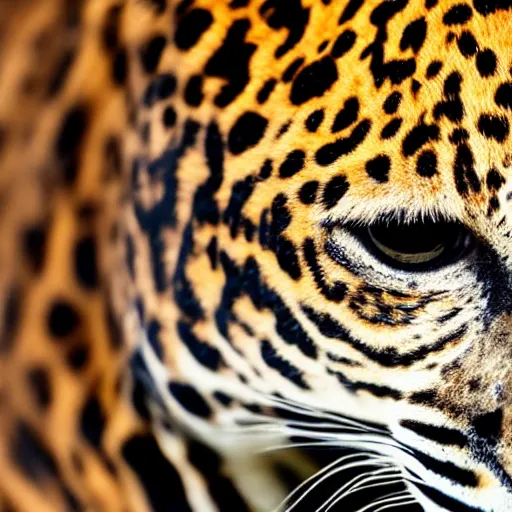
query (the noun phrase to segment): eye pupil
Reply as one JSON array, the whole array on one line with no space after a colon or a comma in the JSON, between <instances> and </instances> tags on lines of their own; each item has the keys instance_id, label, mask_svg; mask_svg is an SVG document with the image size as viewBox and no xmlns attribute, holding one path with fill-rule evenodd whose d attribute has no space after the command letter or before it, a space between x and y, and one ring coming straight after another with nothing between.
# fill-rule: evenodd
<instances>
[{"instance_id":1,"label":"eye pupil","mask_svg":"<svg viewBox=\"0 0 512 512\"><path fill-rule=\"evenodd\" d=\"M423 270L435 268L449 264L459 257L468 246L469 234L463 227L455 223L447 222L436 222L427 220L409 223L390 222L388 223L380 222L363 229L360 239L371 253L390 266L410 270Z\"/></svg>"},{"instance_id":2,"label":"eye pupil","mask_svg":"<svg viewBox=\"0 0 512 512\"><path fill-rule=\"evenodd\" d=\"M391 249L400 252L411 254L428 252L433 250L446 242L445 231L442 226L437 226L438 230L434 228L434 225L418 224L410 225L392 225L388 226L380 225L368 229L374 239L380 242Z\"/></svg>"}]
</instances>

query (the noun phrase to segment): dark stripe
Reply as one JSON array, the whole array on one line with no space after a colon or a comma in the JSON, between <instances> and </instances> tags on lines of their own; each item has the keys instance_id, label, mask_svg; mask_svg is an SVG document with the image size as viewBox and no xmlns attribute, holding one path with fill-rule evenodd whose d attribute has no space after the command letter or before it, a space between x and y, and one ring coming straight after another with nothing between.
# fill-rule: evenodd
<instances>
[{"instance_id":1,"label":"dark stripe","mask_svg":"<svg viewBox=\"0 0 512 512\"><path fill-rule=\"evenodd\" d=\"M463 448L467 443L466 436L459 431L454 429L427 424L411 420L401 420L399 423L402 427L412 431L417 435L433 441L439 444L446 445L454 445Z\"/></svg>"},{"instance_id":2,"label":"dark stripe","mask_svg":"<svg viewBox=\"0 0 512 512\"><path fill-rule=\"evenodd\" d=\"M278 335L289 345L296 345L305 356L312 358L317 358L317 350L315 344L277 293L267 286L262 278L256 261L251 256L247 259L243 268L239 268L226 252L220 251L220 261L226 277L221 302L215 313L216 322L220 333L229 341L228 325L232 319L232 309L236 300L243 295L249 296L255 307L259 310L267 309L271 311L275 318L275 328Z\"/></svg>"},{"instance_id":3,"label":"dark stripe","mask_svg":"<svg viewBox=\"0 0 512 512\"><path fill-rule=\"evenodd\" d=\"M222 462L218 454L203 444L198 442L190 441L188 444L188 458L190 462L204 477L204 479L208 486L208 490L219 511L226 511L230 510L238 512L248 512L249 508L234 485L233 482L222 473ZM168 510L174 511L174 507Z\"/></svg>"},{"instance_id":4,"label":"dark stripe","mask_svg":"<svg viewBox=\"0 0 512 512\"><path fill-rule=\"evenodd\" d=\"M334 281L332 285L327 284L324 277L325 273L320 266L318 262L316 249L313 241L311 238L307 238L304 243L303 250L306 262L312 274L316 284L322 294L328 301L339 302L343 300L346 294L347 288L346 284L340 281Z\"/></svg>"},{"instance_id":5,"label":"dark stripe","mask_svg":"<svg viewBox=\"0 0 512 512\"><path fill-rule=\"evenodd\" d=\"M200 301L196 295L192 284L188 278L186 271L188 260L192 255L194 246L193 233L193 226L191 221L184 230L175 273L173 279L173 286L174 296L176 303L183 313L194 322L204 318L204 312Z\"/></svg>"},{"instance_id":6,"label":"dark stripe","mask_svg":"<svg viewBox=\"0 0 512 512\"><path fill-rule=\"evenodd\" d=\"M301 305L302 309L310 321L314 323L322 334L327 337L341 340L360 352L370 359L384 366L390 367L399 366L409 366L423 359L430 354L440 351L452 342L462 337L467 332L467 326L464 325L457 330L447 335L431 345L424 345L408 353L402 354L393 347L378 350L365 344L351 335L349 331L332 317L325 313L319 313L309 306Z\"/></svg>"},{"instance_id":7,"label":"dark stripe","mask_svg":"<svg viewBox=\"0 0 512 512\"><path fill-rule=\"evenodd\" d=\"M358 381L354 381L349 379L342 373L328 369L328 373L336 376L340 383L351 392L355 393L361 390L369 392L371 394L380 398L391 398L397 400L402 399L402 394L399 390L386 386L375 385L375 384Z\"/></svg>"},{"instance_id":8,"label":"dark stripe","mask_svg":"<svg viewBox=\"0 0 512 512\"><path fill-rule=\"evenodd\" d=\"M161 452L154 438L148 435L139 435L132 438L124 445L122 450L123 456L138 477L145 490L153 512L192 512L188 502L180 475L173 465L169 462Z\"/></svg>"},{"instance_id":9,"label":"dark stripe","mask_svg":"<svg viewBox=\"0 0 512 512\"><path fill-rule=\"evenodd\" d=\"M179 321L177 327L180 338L187 347L196 360L202 365L213 371L218 370L220 365L223 363L222 358L218 350L207 343L199 339L194 333L191 326L187 323L183 321Z\"/></svg>"},{"instance_id":10,"label":"dark stripe","mask_svg":"<svg viewBox=\"0 0 512 512\"><path fill-rule=\"evenodd\" d=\"M211 408L201 394L193 387L187 384L171 381L168 385L168 389L171 394L182 407L190 413L201 418L208 418L211 416L212 412Z\"/></svg>"},{"instance_id":11,"label":"dark stripe","mask_svg":"<svg viewBox=\"0 0 512 512\"><path fill-rule=\"evenodd\" d=\"M415 458L429 470L443 477L444 477L461 486L474 488L478 487L479 482L477 476L473 471L461 468L451 462L438 460L410 447L409 448L413 453Z\"/></svg>"},{"instance_id":12,"label":"dark stripe","mask_svg":"<svg viewBox=\"0 0 512 512\"><path fill-rule=\"evenodd\" d=\"M268 340L262 340L260 347L262 358L269 367L278 371L286 379L303 389L310 389L308 384L304 381L302 372L296 367L279 355Z\"/></svg>"},{"instance_id":13,"label":"dark stripe","mask_svg":"<svg viewBox=\"0 0 512 512\"><path fill-rule=\"evenodd\" d=\"M415 485L419 488L421 492L439 506L448 511L453 512L483 512L482 508L473 507L466 504L446 495L441 492L426 485L415 483Z\"/></svg>"}]
</instances>

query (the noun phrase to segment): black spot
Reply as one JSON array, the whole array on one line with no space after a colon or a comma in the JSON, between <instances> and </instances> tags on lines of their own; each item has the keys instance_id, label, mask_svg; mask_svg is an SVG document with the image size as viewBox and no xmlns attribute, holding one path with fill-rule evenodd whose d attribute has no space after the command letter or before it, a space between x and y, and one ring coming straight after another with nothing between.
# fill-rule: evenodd
<instances>
[{"instance_id":1,"label":"black spot","mask_svg":"<svg viewBox=\"0 0 512 512\"><path fill-rule=\"evenodd\" d=\"M161 55L166 44L166 38L162 35L157 35L152 38L146 45L141 48L139 52L142 65L143 69L148 73L153 73L157 68Z\"/></svg>"},{"instance_id":2,"label":"black spot","mask_svg":"<svg viewBox=\"0 0 512 512\"><path fill-rule=\"evenodd\" d=\"M496 11L501 10L507 11L512 9L512 0L473 0L473 6L477 11L484 16L495 13Z\"/></svg>"},{"instance_id":3,"label":"black spot","mask_svg":"<svg viewBox=\"0 0 512 512\"><path fill-rule=\"evenodd\" d=\"M177 47L182 50L188 50L195 46L203 34L211 25L213 21L213 17L211 13L204 9L193 9L180 19L177 25L174 39Z\"/></svg>"},{"instance_id":4,"label":"black spot","mask_svg":"<svg viewBox=\"0 0 512 512\"><path fill-rule=\"evenodd\" d=\"M177 82L175 76L171 73L164 73L166 74L161 74L152 82L154 90L154 95L157 100L163 100L167 99L173 95L176 89Z\"/></svg>"},{"instance_id":5,"label":"black spot","mask_svg":"<svg viewBox=\"0 0 512 512\"><path fill-rule=\"evenodd\" d=\"M157 320L153 319L145 326L145 330L148 341L158 359L161 361L163 360L163 348L160 339L161 324Z\"/></svg>"},{"instance_id":6,"label":"black spot","mask_svg":"<svg viewBox=\"0 0 512 512\"><path fill-rule=\"evenodd\" d=\"M202 90L203 84L203 77L200 75L192 75L188 81L184 93L184 98L187 104L194 107L199 107L204 97Z\"/></svg>"},{"instance_id":7,"label":"black spot","mask_svg":"<svg viewBox=\"0 0 512 512\"><path fill-rule=\"evenodd\" d=\"M47 238L48 232L47 234L48 227L44 224L39 225L34 225L22 233L22 241L23 251L29 261L33 271L38 274L43 269L45 256Z\"/></svg>"},{"instance_id":8,"label":"black spot","mask_svg":"<svg viewBox=\"0 0 512 512\"><path fill-rule=\"evenodd\" d=\"M343 24L351 20L362 6L365 0L349 0L348 4L345 7L338 21L338 24Z\"/></svg>"},{"instance_id":9,"label":"black spot","mask_svg":"<svg viewBox=\"0 0 512 512\"><path fill-rule=\"evenodd\" d=\"M210 407L203 397L192 387L190 385L176 382L169 382L168 389L171 394L182 407L193 415L203 418L208 418L211 416L212 412Z\"/></svg>"},{"instance_id":10,"label":"black spot","mask_svg":"<svg viewBox=\"0 0 512 512\"><path fill-rule=\"evenodd\" d=\"M216 96L214 102L219 107L225 107L234 101L237 96L244 90L249 81L249 63L252 55L256 48L255 44L245 42L245 37L250 27L250 22L246 19L241 19L233 22L222 44L212 56L207 63L204 70L206 75L225 79L226 83L222 87L220 91Z\"/></svg>"},{"instance_id":11,"label":"black spot","mask_svg":"<svg viewBox=\"0 0 512 512\"><path fill-rule=\"evenodd\" d=\"M334 120L333 124L331 128L331 132L335 133L344 129L348 127L356 121L358 117L359 111L359 103L356 97L351 97L344 102L343 109L338 112Z\"/></svg>"},{"instance_id":12,"label":"black spot","mask_svg":"<svg viewBox=\"0 0 512 512\"><path fill-rule=\"evenodd\" d=\"M388 96L385 101L383 105L383 110L388 114L395 114L398 109L400 105L402 99L402 95L399 91L395 91Z\"/></svg>"},{"instance_id":13,"label":"black spot","mask_svg":"<svg viewBox=\"0 0 512 512\"><path fill-rule=\"evenodd\" d=\"M245 7L249 4L249 0L231 0L229 6L231 9L235 9Z\"/></svg>"},{"instance_id":14,"label":"black spot","mask_svg":"<svg viewBox=\"0 0 512 512\"><path fill-rule=\"evenodd\" d=\"M122 156L119 138L113 135L110 135L105 138L103 150L104 152L104 175L106 179L115 179L121 176L123 168Z\"/></svg>"},{"instance_id":15,"label":"black spot","mask_svg":"<svg viewBox=\"0 0 512 512\"><path fill-rule=\"evenodd\" d=\"M263 137L268 124L268 120L255 112L244 112L237 120L231 129L228 136L228 147L232 154L237 155L256 145Z\"/></svg>"},{"instance_id":16,"label":"black spot","mask_svg":"<svg viewBox=\"0 0 512 512\"><path fill-rule=\"evenodd\" d=\"M486 182L487 186L490 191L496 191L500 189L504 185L506 181L502 175L495 169L493 168L488 171L486 178Z\"/></svg>"},{"instance_id":17,"label":"black spot","mask_svg":"<svg viewBox=\"0 0 512 512\"><path fill-rule=\"evenodd\" d=\"M458 72L452 72L445 80L443 90L444 99L436 104L434 108L434 118L437 120L444 116L453 122L457 123L462 120L464 113L464 107L460 96L462 77Z\"/></svg>"},{"instance_id":18,"label":"black spot","mask_svg":"<svg viewBox=\"0 0 512 512\"><path fill-rule=\"evenodd\" d=\"M359 122L348 137L341 138L334 142L322 146L317 152L315 156L317 163L322 166L327 166L333 163L340 157L351 153L366 139L371 127L371 120L366 119Z\"/></svg>"},{"instance_id":19,"label":"black spot","mask_svg":"<svg viewBox=\"0 0 512 512\"><path fill-rule=\"evenodd\" d=\"M485 49L477 54L476 59L476 63L477 69L480 75L485 78L494 75L497 65L497 61L495 53L490 49Z\"/></svg>"},{"instance_id":20,"label":"black spot","mask_svg":"<svg viewBox=\"0 0 512 512\"><path fill-rule=\"evenodd\" d=\"M244 226L243 224L244 232L244 236L246 240L246 241L251 242L253 241L255 233L256 233L256 227L252 221L248 219L244 219Z\"/></svg>"},{"instance_id":21,"label":"black spot","mask_svg":"<svg viewBox=\"0 0 512 512\"><path fill-rule=\"evenodd\" d=\"M499 86L496 92L495 97L495 101L497 105L506 109L512 110L512 82L507 82L509 83L504 83Z\"/></svg>"},{"instance_id":22,"label":"black spot","mask_svg":"<svg viewBox=\"0 0 512 512\"><path fill-rule=\"evenodd\" d=\"M490 216L500 208L500 203L498 198L496 197L491 197L489 201L489 203L487 215Z\"/></svg>"},{"instance_id":23,"label":"black spot","mask_svg":"<svg viewBox=\"0 0 512 512\"><path fill-rule=\"evenodd\" d=\"M298 281L301 277L301 268L299 263L296 246L284 236L280 236L275 247L275 251L278 263L281 269L289 275L293 279Z\"/></svg>"},{"instance_id":24,"label":"black spot","mask_svg":"<svg viewBox=\"0 0 512 512\"><path fill-rule=\"evenodd\" d=\"M56 479L58 476L58 471L56 462L52 454L44 445L42 441L36 433L25 422L19 421L13 426L12 438L8 443L10 454L14 462L20 469L21 473L36 483L40 482L48 477Z\"/></svg>"},{"instance_id":25,"label":"black spot","mask_svg":"<svg viewBox=\"0 0 512 512\"><path fill-rule=\"evenodd\" d=\"M50 375L48 369L41 367L37 367L29 370L27 374L27 379L28 385L38 407L44 411L49 406L52 399L52 392L50 380Z\"/></svg>"},{"instance_id":26,"label":"black spot","mask_svg":"<svg viewBox=\"0 0 512 512\"><path fill-rule=\"evenodd\" d=\"M259 10L260 14L265 20L269 27L278 31L283 28L288 29L288 35L284 43L277 48L275 52L275 57L280 58L293 48L302 38L309 20L310 9L302 7L301 0L288 0L283 2L282 0L266 0Z\"/></svg>"},{"instance_id":27,"label":"black spot","mask_svg":"<svg viewBox=\"0 0 512 512\"><path fill-rule=\"evenodd\" d=\"M230 230L230 234L233 239L237 236L239 228L243 221L242 212L244 206L251 196L254 189L255 181L253 176L250 175L243 179L235 182L232 187L230 197L222 219L225 224L229 226Z\"/></svg>"},{"instance_id":28,"label":"black spot","mask_svg":"<svg viewBox=\"0 0 512 512\"><path fill-rule=\"evenodd\" d=\"M83 408L80 420L80 427L83 437L93 446L98 449L101 447L101 441L106 423L106 419L105 414L100 403L97 395L93 393L87 400Z\"/></svg>"},{"instance_id":29,"label":"black spot","mask_svg":"<svg viewBox=\"0 0 512 512\"><path fill-rule=\"evenodd\" d=\"M421 87L421 83L415 79L413 79L411 83L411 90L414 96L415 96Z\"/></svg>"},{"instance_id":30,"label":"black spot","mask_svg":"<svg viewBox=\"0 0 512 512\"><path fill-rule=\"evenodd\" d=\"M78 170L78 153L88 125L88 115L85 106L81 105L76 105L67 113L63 121L56 140L55 149L58 157L62 160L64 168L64 176L66 183L70 185L74 183Z\"/></svg>"},{"instance_id":31,"label":"black spot","mask_svg":"<svg viewBox=\"0 0 512 512\"><path fill-rule=\"evenodd\" d=\"M468 140L469 136L468 131L462 128L455 128L451 134L450 135L449 139L453 144L457 145Z\"/></svg>"},{"instance_id":32,"label":"black spot","mask_svg":"<svg viewBox=\"0 0 512 512\"><path fill-rule=\"evenodd\" d=\"M333 208L346 193L349 188L349 183L344 175L340 175L332 178L325 186L323 192L322 201L325 208L329 209Z\"/></svg>"},{"instance_id":33,"label":"black spot","mask_svg":"<svg viewBox=\"0 0 512 512\"><path fill-rule=\"evenodd\" d=\"M306 129L311 132L316 132L318 129L324 118L324 110L323 112L322 108L311 113L308 117L305 122Z\"/></svg>"},{"instance_id":34,"label":"black spot","mask_svg":"<svg viewBox=\"0 0 512 512\"><path fill-rule=\"evenodd\" d=\"M268 340L262 340L260 346L260 350L262 358L267 365L271 368L278 371L283 377L302 389L309 389L308 385L304 380L302 372L288 361L278 354L272 345Z\"/></svg>"},{"instance_id":35,"label":"black spot","mask_svg":"<svg viewBox=\"0 0 512 512\"><path fill-rule=\"evenodd\" d=\"M429 178L433 176L437 173L437 157L435 153L430 150L426 150L421 153L418 158L416 166L416 171L418 175Z\"/></svg>"},{"instance_id":36,"label":"black spot","mask_svg":"<svg viewBox=\"0 0 512 512\"><path fill-rule=\"evenodd\" d=\"M263 85L259 91L257 95L257 100L259 104L264 104L268 99L270 95L273 91L277 83L277 79L272 78L267 80L266 81Z\"/></svg>"},{"instance_id":37,"label":"black spot","mask_svg":"<svg viewBox=\"0 0 512 512\"><path fill-rule=\"evenodd\" d=\"M288 131L292 124L292 121L288 121L281 126L276 136L276 139L278 139Z\"/></svg>"},{"instance_id":38,"label":"black spot","mask_svg":"<svg viewBox=\"0 0 512 512\"><path fill-rule=\"evenodd\" d=\"M96 242L92 236L87 236L78 241L75 247L74 252L75 270L78 281L80 285L89 290L95 289L98 284L98 272L97 265Z\"/></svg>"},{"instance_id":39,"label":"black spot","mask_svg":"<svg viewBox=\"0 0 512 512\"><path fill-rule=\"evenodd\" d=\"M471 18L473 13L471 7L463 2L452 7L447 11L443 17L443 23L448 26L455 25L462 25L468 22Z\"/></svg>"},{"instance_id":40,"label":"black spot","mask_svg":"<svg viewBox=\"0 0 512 512\"><path fill-rule=\"evenodd\" d=\"M477 53L478 49L478 44L472 33L468 31L464 31L459 37L457 41L458 47L462 55L467 58L473 56Z\"/></svg>"},{"instance_id":41,"label":"black spot","mask_svg":"<svg viewBox=\"0 0 512 512\"><path fill-rule=\"evenodd\" d=\"M400 118L394 118L386 124L383 128L381 132L380 137L385 140L393 137L396 135L402 124L402 119Z\"/></svg>"},{"instance_id":42,"label":"black spot","mask_svg":"<svg viewBox=\"0 0 512 512\"><path fill-rule=\"evenodd\" d=\"M271 176L272 172L272 160L268 159L267 158L263 164L258 175L261 180L266 180Z\"/></svg>"},{"instance_id":43,"label":"black spot","mask_svg":"<svg viewBox=\"0 0 512 512\"><path fill-rule=\"evenodd\" d=\"M425 19L422 17L408 24L404 30L400 42L400 48L403 52L409 48L411 48L415 54L420 50L425 40L427 32L427 25Z\"/></svg>"},{"instance_id":44,"label":"black spot","mask_svg":"<svg viewBox=\"0 0 512 512\"><path fill-rule=\"evenodd\" d=\"M327 56L303 68L293 82L290 95L291 102L295 105L300 105L310 100L315 97L322 97L328 89L334 84L338 77L338 74L335 62L331 57Z\"/></svg>"},{"instance_id":45,"label":"black spot","mask_svg":"<svg viewBox=\"0 0 512 512\"><path fill-rule=\"evenodd\" d=\"M279 169L279 178L287 178L293 176L304 168L305 155L304 151L300 150L294 150L289 153L284 161L281 165Z\"/></svg>"},{"instance_id":46,"label":"black spot","mask_svg":"<svg viewBox=\"0 0 512 512\"><path fill-rule=\"evenodd\" d=\"M327 47L329 43L329 41L327 40L325 40L321 43L320 43L317 49L318 54L319 53L322 53Z\"/></svg>"},{"instance_id":47,"label":"black spot","mask_svg":"<svg viewBox=\"0 0 512 512\"><path fill-rule=\"evenodd\" d=\"M76 53L75 51L70 50L65 52L60 56L52 76L49 81L46 96L49 98L54 98L60 91L68 76L75 59Z\"/></svg>"},{"instance_id":48,"label":"black spot","mask_svg":"<svg viewBox=\"0 0 512 512\"><path fill-rule=\"evenodd\" d=\"M389 179L389 172L391 164L390 159L387 155L380 155L368 161L365 166L367 174L372 178L379 183L386 183Z\"/></svg>"},{"instance_id":49,"label":"black spot","mask_svg":"<svg viewBox=\"0 0 512 512\"><path fill-rule=\"evenodd\" d=\"M304 204L312 204L316 201L316 196L319 184L318 181L308 181L300 188L298 196L300 201Z\"/></svg>"},{"instance_id":50,"label":"black spot","mask_svg":"<svg viewBox=\"0 0 512 512\"><path fill-rule=\"evenodd\" d=\"M90 359L90 349L88 345L82 344L77 344L70 349L66 357L67 363L72 370L79 372L83 370L88 363Z\"/></svg>"},{"instance_id":51,"label":"black spot","mask_svg":"<svg viewBox=\"0 0 512 512\"><path fill-rule=\"evenodd\" d=\"M508 120L505 116L501 116L493 114L481 114L478 121L478 131L487 138L491 138L501 143L508 137L510 128Z\"/></svg>"},{"instance_id":52,"label":"black spot","mask_svg":"<svg viewBox=\"0 0 512 512\"><path fill-rule=\"evenodd\" d=\"M470 187L473 192L479 192L481 188L481 185L477 174L474 167L474 159L470 148L466 143L462 143L457 146L457 150L454 165L454 175L456 187L459 194L463 196L467 194Z\"/></svg>"},{"instance_id":53,"label":"black spot","mask_svg":"<svg viewBox=\"0 0 512 512\"><path fill-rule=\"evenodd\" d=\"M375 38L365 49L361 55L361 61L371 57L370 67L370 71L373 77L375 86L379 89L387 78L391 83L396 85L401 83L415 72L416 68L416 62L414 58L385 61L385 44L388 38L387 29L388 22L398 13L406 7L408 0L396 0L392 2L384 2L378 3L371 13L370 22L377 27L377 32Z\"/></svg>"},{"instance_id":54,"label":"black spot","mask_svg":"<svg viewBox=\"0 0 512 512\"><path fill-rule=\"evenodd\" d=\"M437 5L438 4L438 0L425 0L425 6L427 9L431 9Z\"/></svg>"},{"instance_id":55,"label":"black spot","mask_svg":"<svg viewBox=\"0 0 512 512\"><path fill-rule=\"evenodd\" d=\"M223 405L228 406L233 402L233 398L225 393L220 391L215 391L212 396L219 402Z\"/></svg>"},{"instance_id":56,"label":"black spot","mask_svg":"<svg viewBox=\"0 0 512 512\"><path fill-rule=\"evenodd\" d=\"M114 55L112 61L112 78L115 84L120 86L125 84L128 73L128 61L127 52L125 48L119 48Z\"/></svg>"},{"instance_id":57,"label":"black spot","mask_svg":"<svg viewBox=\"0 0 512 512\"><path fill-rule=\"evenodd\" d=\"M102 41L105 47L108 51L113 52L119 45L119 37L120 19L122 11L121 6L115 5L110 7L105 17L105 25L102 31Z\"/></svg>"},{"instance_id":58,"label":"black spot","mask_svg":"<svg viewBox=\"0 0 512 512\"><path fill-rule=\"evenodd\" d=\"M501 435L503 420L503 413L502 409L497 409L495 411L478 416L473 421L472 426L475 432L478 436L491 441L497 442Z\"/></svg>"},{"instance_id":59,"label":"black spot","mask_svg":"<svg viewBox=\"0 0 512 512\"><path fill-rule=\"evenodd\" d=\"M209 259L211 268L212 270L216 270L218 263L218 241L216 236L212 236L212 237L206 249L207 254Z\"/></svg>"},{"instance_id":60,"label":"black spot","mask_svg":"<svg viewBox=\"0 0 512 512\"><path fill-rule=\"evenodd\" d=\"M336 59L341 57L347 53L352 48L354 44L356 39L356 35L354 31L347 29L339 35L334 44L331 51L331 56Z\"/></svg>"},{"instance_id":61,"label":"black spot","mask_svg":"<svg viewBox=\"0 0 512 512\"><path fill-rule=\"evenodd\" d=\"M148 121L143 124L141 128L141 134L140 132L141 139L146 146L149 142L149 140L151 128L150 122Z\"/></svg>"},{"instance_id":62,"label":"black spot","mask_svg":"<svg viewBox=\"0 0 512 512\"><path fill-rule=\"evenodd\" d=\"M15 340L15 332L20 319L21 295L19 289L14 286L8 293L3 306L3 328L1 332L0 343L0 352L4 353L10 349L13 345Z\"/></svg>"},{"instance_id":63,"label":"black spot","mask_svg":"<svg viewBox=\"0 0 512 512\"><path fill-rule=\"evenodd\" d=\"M429 79L433 78L437 76L442 67L442 62L438 60L435 60L431 62L427 68L426 73L426 77Z\"/></svg>"},{"instance_id":64,"label":"black spot","mask_svg":"<svg viewBox=\"0 0 512 512\"><path fill-rule=\"evenodd\" d=\"M78 313L70 303L60 300L56 300L51 306L48 316L48 327L50 334L57 338L61 338L66 337L74 332L77 327L78 327L80 320Z\"/></svg>"},{"instance_id":65,"label":"black spot","mask_svg":"<svg viewBox=\"0 0 512 512\"><path fill-rule=\"evenodd\" d=\"M198 362L203 366L213 371L217 371L223 362L220 354L217 349L206 342L199 339L194 333L191 325L183 321L179 321L177 327L178 333L181 340Z\"/></svg>"},{"instance_id":66,"label":"black spot","mask_svg":"<svg viewBox=\"0 0 512 512\"><path fill-rule=\"evenodd\" d=\"M124 445L122 449L123 457L131 468L136 474L144 489L152 510L156 512L167 512L171 510L178 512L192 512L179 472L174 467L160 449L153 435L137 435L130 438Z\"/></svg>"},{"instance_id":67,"label":"black spot","mask_svg":"<svg viewBox=\"0 0 512 512\"><path fill-rule=\"evenodd\" d=\"M305 59L302 57L300 57L296 59L287 67L282 76L282 81L286 83L291 82L296 74L297 72L303 64Z\"/></svg>"},{"instance_id":68,"label":"black spot","mask_svg":"<svg viewBox=\"0 0 512 512\"><path fill-rule=\"evenodd\" d=\"M438 126L434 124L427 124L422 120L419 124L410 130L410 131L404 139L402 143L402 151L405 156L412 156L424 145L433 140L438 140L439 138L440 131Z\"/></svg>"},{"instance_id":69,"label":"black spot","mask_svg":"<svg viewBox=\"0 0 512 512\"><path fill-rule=\"evenodd\" d=\"M176 113L173 107L169 105L165 109L163 113L162 118L163 123L166 128L171 128L175 126L176 122L176 117L177 119Z\"/></svg>"}]
</instances>

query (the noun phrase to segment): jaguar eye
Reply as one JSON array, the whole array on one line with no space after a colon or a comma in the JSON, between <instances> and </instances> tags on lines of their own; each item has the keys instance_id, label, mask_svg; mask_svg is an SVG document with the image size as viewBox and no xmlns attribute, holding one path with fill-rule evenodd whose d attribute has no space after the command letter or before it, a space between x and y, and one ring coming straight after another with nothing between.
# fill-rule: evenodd
<instances>
[{"instance_id":1,"label":"jaguar eye","mask_svg":"<svg viewBox=\"0 0 512 512\"><path fill-rule=\"evenodd\" d=\"M473 237L465 228L456 223L427 221L411 222L413 223L388 222L376 223L370 226L358 229L358 237L372 254L389 266L406 270L431 270L454 262L465 254L472 245Z\"/></svg>"}]
</instances>

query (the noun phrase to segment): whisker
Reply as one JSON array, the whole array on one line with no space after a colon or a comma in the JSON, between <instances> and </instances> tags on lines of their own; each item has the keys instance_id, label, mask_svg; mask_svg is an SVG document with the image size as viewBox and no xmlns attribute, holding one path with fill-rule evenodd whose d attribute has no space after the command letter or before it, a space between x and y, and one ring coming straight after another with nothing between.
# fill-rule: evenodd
<instances>
[{"instance_id":1,"label":"whisker","mask_svg":"<svg viewBox=\"0 0 512 512\"><path fill-rule=\"evenodd\" d=\"M353 478L334 493L318 508L316 512L320 512L323 510L326 512L347 496L353 489L356 484L362 484L370 481L377 476L383 473L392 473L397 471L397 468L389 467L389 463L385 467L380 469L358 475ZM388 477L392 475L387 475ZM348 489L345 493L344 491Z\"/></svg>"},{"instance_id":2,"label":"whisker","mask_svg":"<svg viewBox=\"0 0 512 512\"><path fill-rule=\"evenodd\" d=\"M415 504L417 503L416 499L412 498L404 501L400 503L394 503L382 506L375 510L374 512L379 512L388 509L392 508L395 509L403 506Z\"/></svg>"},{"instance_id":3,"label":"whisker","mask_svg":"<svg viewBox=\"0 0 512 512\"><path fill-rule=\"evenodd\" d=\"M406 499L404 498L410 499L410 494L406 491L401 491L399 492L391 493L376 501L359 509L357 512L365 512L369 510L373 507L388 504L393 504L393 506L396 506L396 501L400 501Z\"/></svg>"},{"instance_id":4,"label":"whisker","mask_svg":"<svg viewBox=\"0 0 512 512\"><path fill-rule=\"evenodd\" d=\"M365 466L369 465L378 466L384 464L380 460L379 455L367 454L356 454L362 456L366 456L365 460L355 462L343 465L342 467L335 467L330 471L317 480L292 504L287 508L286 508L285 512L289 512L308 495L319 485L326 480L339 473L346 470ZM388 463L386 460L386 464Z\"/></svg>"},{"instance_id":5,"label":"whisker","mask_svg":"<svg viewBox=\"0 0 512 512\"><path fill-rule=\"evenodd\" d=\"M353 419L339 416L335 414L324 411L319 411L307 405L288 399L283 399L268 394L261 397L274 404L279 404L280 408L301 414L308 415L315 418L323 418L330 419L336 423L355 426L361 428L366 431L386 435L390 435L386 430L371 426Z\"/></svg>"},{"instance_id":6,"label":"whisker","mask_svg":"<svg viewBox=\"0 0 512 512\"><path fill-rule=\"evenodd\" d=\"M313 479L318 478L322 475L327 472L334 467L342 463L347 460L359 457L365 457L370 458L369 454L359 454L353 454L347 455L337 459L320 470L312 475L303 482L292 491L283 501L276 509L276 511L279 510L295 496L299 491L310 483Z\"/></svg>"}]
</instances>

